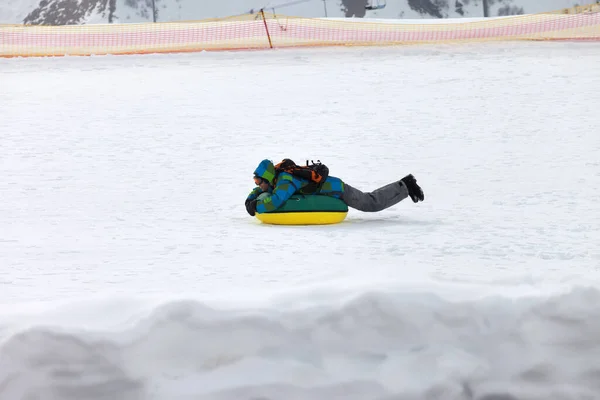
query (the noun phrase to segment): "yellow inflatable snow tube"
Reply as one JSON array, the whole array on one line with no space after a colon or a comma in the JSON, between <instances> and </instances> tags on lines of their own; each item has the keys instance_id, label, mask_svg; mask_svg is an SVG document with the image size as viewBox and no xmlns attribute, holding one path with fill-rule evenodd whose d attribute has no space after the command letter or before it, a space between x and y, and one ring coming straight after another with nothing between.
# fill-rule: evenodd
<instances>
[{"instance_id":1,"label":"yellow inflatable snow tube","mask_svg":"<svg viewBox=\"0 0 600 400\"><path fill-rule=\"evenodd\" d=\"M346 218L348 211L347 205L341 200L333 197L322 195L294 195L281 207L275 211L264 213L256 213L255 216L262 222L266 224L283 225L323 225L340 223ZM258 197L260 199L263 194Z\"/></svg>"}]
</instances>

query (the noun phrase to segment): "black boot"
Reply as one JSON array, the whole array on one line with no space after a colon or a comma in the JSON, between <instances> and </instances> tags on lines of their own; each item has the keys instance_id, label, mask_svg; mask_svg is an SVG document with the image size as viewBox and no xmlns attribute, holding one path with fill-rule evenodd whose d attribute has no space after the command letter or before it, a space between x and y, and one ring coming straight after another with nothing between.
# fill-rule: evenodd
<instances>
[{"instance_id":1,"label":"black boot","mask_svg":"<svg viewBox=\"0 0 600 400\"><path fill-rule=\"evenodd\" d=\"M421 188L417 183L416 180L411 173L400 180L400 182L404 184L408 188L409 195L414 203L424 200L424 194Z\"/></svg>"}]
</instances>

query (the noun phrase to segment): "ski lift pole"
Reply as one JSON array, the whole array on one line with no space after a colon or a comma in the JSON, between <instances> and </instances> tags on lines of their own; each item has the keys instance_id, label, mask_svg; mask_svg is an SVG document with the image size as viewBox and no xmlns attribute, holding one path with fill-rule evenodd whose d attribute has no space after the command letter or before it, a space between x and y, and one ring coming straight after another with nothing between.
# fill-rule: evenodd
<instances>
[{"instance_id":1,"label":"ski lift pole","mask_svg":"<svg viewBox=\"0 0 600 400\"><path fill-rule=\"evenodd\" d=\"M261 15L263 19L263 21L268 39L270 48L272 49L273 47L270 35L268 28L268 26L266 22L266 18L264 12L264 8L260 10Z\"/></svg>"}]
</instances>

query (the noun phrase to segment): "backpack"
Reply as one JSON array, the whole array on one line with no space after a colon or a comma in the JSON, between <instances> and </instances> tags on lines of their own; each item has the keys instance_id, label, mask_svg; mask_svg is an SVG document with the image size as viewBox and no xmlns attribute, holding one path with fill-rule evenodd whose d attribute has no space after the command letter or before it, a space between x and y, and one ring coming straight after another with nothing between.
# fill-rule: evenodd
<instances>
[{"instance_id":1,"label":"backpack","mask_svg":"<svg viewBox=\"0 0 600 400\"><path fill-rule=\"evenodd\" d=\"M312 164L310 166L307 159L306 166L301 166L294 163L296 162L286 158L276 165L275 166L276 174L282 172L286 172L292 175L309 181L309 184L301 189L301 193L306 194L311 194L320 189L327 178L329 174L329 169L317 159L317 163L311 160Z\"/></svg>"}]
</instances>

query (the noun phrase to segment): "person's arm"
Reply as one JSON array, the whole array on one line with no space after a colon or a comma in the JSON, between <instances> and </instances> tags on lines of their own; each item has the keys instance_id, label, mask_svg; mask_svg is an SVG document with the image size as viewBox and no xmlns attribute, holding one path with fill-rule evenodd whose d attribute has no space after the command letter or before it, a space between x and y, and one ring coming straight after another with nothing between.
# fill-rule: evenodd
<instances>
[{"instance_id":1,"label":"person's arm","mask_svg":"<svg viewBox=\"0 0 600 400\"><path fill-rule=\"evenodd\" d=\"M251 201L257 198L262 192L261 188L257 186L258 187L253 188L246 200L245 203L246 204Z\"/></svg>"},{"instance_id":2,"label":"person's arm","mask_svg":"<svg viewBox=\"0 0 600 400\"><path fill-rule=\"evenodd\" d=\"M287 173L281 173L278 178L278 180L273 192L257 202L256 212L263 213L274 211L283 205L301 186L301 182Z\"/></svg>"}]
</instances>

